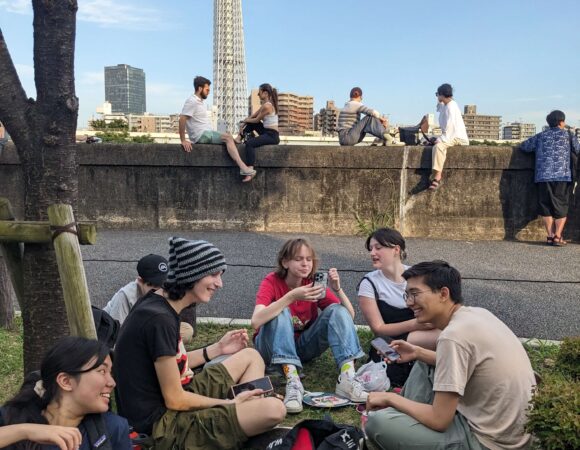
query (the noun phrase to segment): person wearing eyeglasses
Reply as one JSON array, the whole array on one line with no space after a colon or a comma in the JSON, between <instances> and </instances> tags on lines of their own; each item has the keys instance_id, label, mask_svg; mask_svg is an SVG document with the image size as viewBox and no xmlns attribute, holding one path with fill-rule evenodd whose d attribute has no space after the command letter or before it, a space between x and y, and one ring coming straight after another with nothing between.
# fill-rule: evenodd
<instances>
[{"instance_id":1,"label":"person wearing eyeglasses","mask_svg":"<svg viewBox=\"0 0 580 450\"><path fill-rule=\"evenodd\" d=\"M453 98L453 89L450 84L446 83L439 86L435 94L438 100L437 111L439 114L439 122L442 133L435 141L432 151L432 178L428 190L433 191L438 189L442 182L442 174L448 148L454 146L464 146L469 145L469 141L460 108Z\"/></svg>"},{"instance_id":2,"label":"person wearing eyeglasses","mask_svg":"<svg viewBox=\"0 0 580 450\"><path fill-rule=\"evenodd\" d=\"M435 352L401 340L392 341L391 345L400 356L396 363L416 362L401 394L376 392L370 393L367 401L368 419L365 430L369 439L381 449L410 448L433 449L462 448L474 450L528 449L532 437L525 430L526 414L535 384L534 374L525 349L513 332L493 314L484 308L463 305L460 273L444 261L421 262L402 273L407 282L405 300L419 323L431 323L441 331Z\"/></svg>"}]
</instances>

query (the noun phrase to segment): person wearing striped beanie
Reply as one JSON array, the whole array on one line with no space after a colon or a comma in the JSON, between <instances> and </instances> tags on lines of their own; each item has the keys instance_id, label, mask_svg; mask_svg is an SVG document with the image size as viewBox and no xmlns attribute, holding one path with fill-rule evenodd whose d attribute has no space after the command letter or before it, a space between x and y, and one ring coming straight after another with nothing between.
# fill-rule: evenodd
<instances>
[{"instance_id":1,"label":"person wearing striped beanie","mask_svg":"<svg viewBox=\"0 0 580 450\"><path fill-rule=\"evenodd\" d=\"M119 409L136 431L151 435L160 449L183 445L187 449L216 448L237 448L250 437L270 430L284 419L287 411L282 401L274 397L263 397L260 389L244 392L231 399L227 398L232 386L264 377L265 365L259 353L247 346L249 339L246 329L228 331L218 342L187 353L179 337L179 314L192 305L209 302L217 290L223 286L222 275L227 267L224 255L217 247L206 241L171 237L169 241L168 277L162 288L143 297L124 322L115 351L115 376L118 391L117 400ZM206 364L221 355L230 355L218 363ZM202 371L193 376L192 369L203 365ZM207 422L220 424L218 428L204 426Z\"/></svg>"}]
</instances>

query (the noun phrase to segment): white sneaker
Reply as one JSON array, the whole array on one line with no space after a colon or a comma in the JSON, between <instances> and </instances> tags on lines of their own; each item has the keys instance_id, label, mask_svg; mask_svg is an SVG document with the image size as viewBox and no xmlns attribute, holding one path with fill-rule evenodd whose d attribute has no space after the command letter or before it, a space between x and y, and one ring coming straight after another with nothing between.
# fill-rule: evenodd
<instances>
[{"instance_id":1,"label":"white sneaker","mask_svg":"<svg viewBox=\"0 0 580 450\"><path fill-rule=\"evenodd\" d=\"M341 396L350 399L354 403L365 403L368 397L368 393L364 389L361 383L355 378L350 378L342 373L338 379L336 386L336 393Z\"/></svg>"},{"instance_id":2,"label":"white sneaker","mask_svg":"<svg viewBox=\"0 0 580 450\"><path fill-rule=\"evenodd\" d=\"M303 401L304 389L299 379L290 378L287 383L286 388L286 392L284 400L284 404L288 413L293 414L299 413L303 410L303 406L302 401Z\"/></svg>"}]
</instances>

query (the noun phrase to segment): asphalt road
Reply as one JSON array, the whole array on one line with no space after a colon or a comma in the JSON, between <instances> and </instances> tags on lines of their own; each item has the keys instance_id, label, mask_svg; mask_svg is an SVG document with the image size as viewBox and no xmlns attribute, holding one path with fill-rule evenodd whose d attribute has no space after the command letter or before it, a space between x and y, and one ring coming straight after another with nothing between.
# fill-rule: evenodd
<instances>
[{"instance_id":1,"label":"asphalt road","mask_svg":"<svg viewBox=\"0 0 580 450\"><path fill-rule=\"evenodd\" d=\"M460 241L421 239L407 239L408 264L435 259L446 260L460 271L464 280L464 296L468 305L486 307L507 324L517 336L547 339L558 339L572 335L580 335L580 245L572 244L562 248L548 247L535 243L496 241ZM209 304L199 306L198 317L218 317L249 319L253 310L256 291L261 280L274 266L277 252L285 240L296 235L271 233L229 232L109 231L98 231L97 245L81 247L92 301L96 305L103 306L118 289L136 277L136 261L147 253L156 253L167 257L169 236L178 236L190 239L206 239L220 248L226 256L228 268L224 276L224 288L216 294ZM363 237L308 235L320 259L322 269L335 267L339 270L344 290L357 308L356 286L364 274L372 269ZM356 323L363 324L362 315L358 313Z\"/></svg>"}]
</instances>

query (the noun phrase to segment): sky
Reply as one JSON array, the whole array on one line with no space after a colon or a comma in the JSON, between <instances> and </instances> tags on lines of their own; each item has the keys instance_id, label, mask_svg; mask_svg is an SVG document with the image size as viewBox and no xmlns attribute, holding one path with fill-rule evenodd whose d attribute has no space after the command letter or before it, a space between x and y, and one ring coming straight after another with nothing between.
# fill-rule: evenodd
<instances>
[{"instance_id":1,"label":"sky","mask_svg":"<svg viewBox=\"0 0 580 450\"><path fill-rule=\"evenodd\" d=\"M417 124L424 113L435 113L435 91L441 83L452 83L458 105L475 104L479 114L502 115L502 122L521 121L535 123L539 131L545 123L545 117L553 108L565 111L569 125L580 127L580 0L575 0L478 0L242 0L248 91L267 81L280 91L313 96L316 112L332 99L340 108L347 99L351 87L361 86L365 104L389 116L391 123ZM146 75L147 111L156 114L178 113L193 89L191 80L197 75L213 78L213 1L206 0L78 0L75 66L76 91L80 101L79 128L83 128L104 100L104 66L126 64L143 69ZM0 27L27 95L35 98L33 59L32 12L30 0L0 0Z\"/></svg>"}]
</instances>

